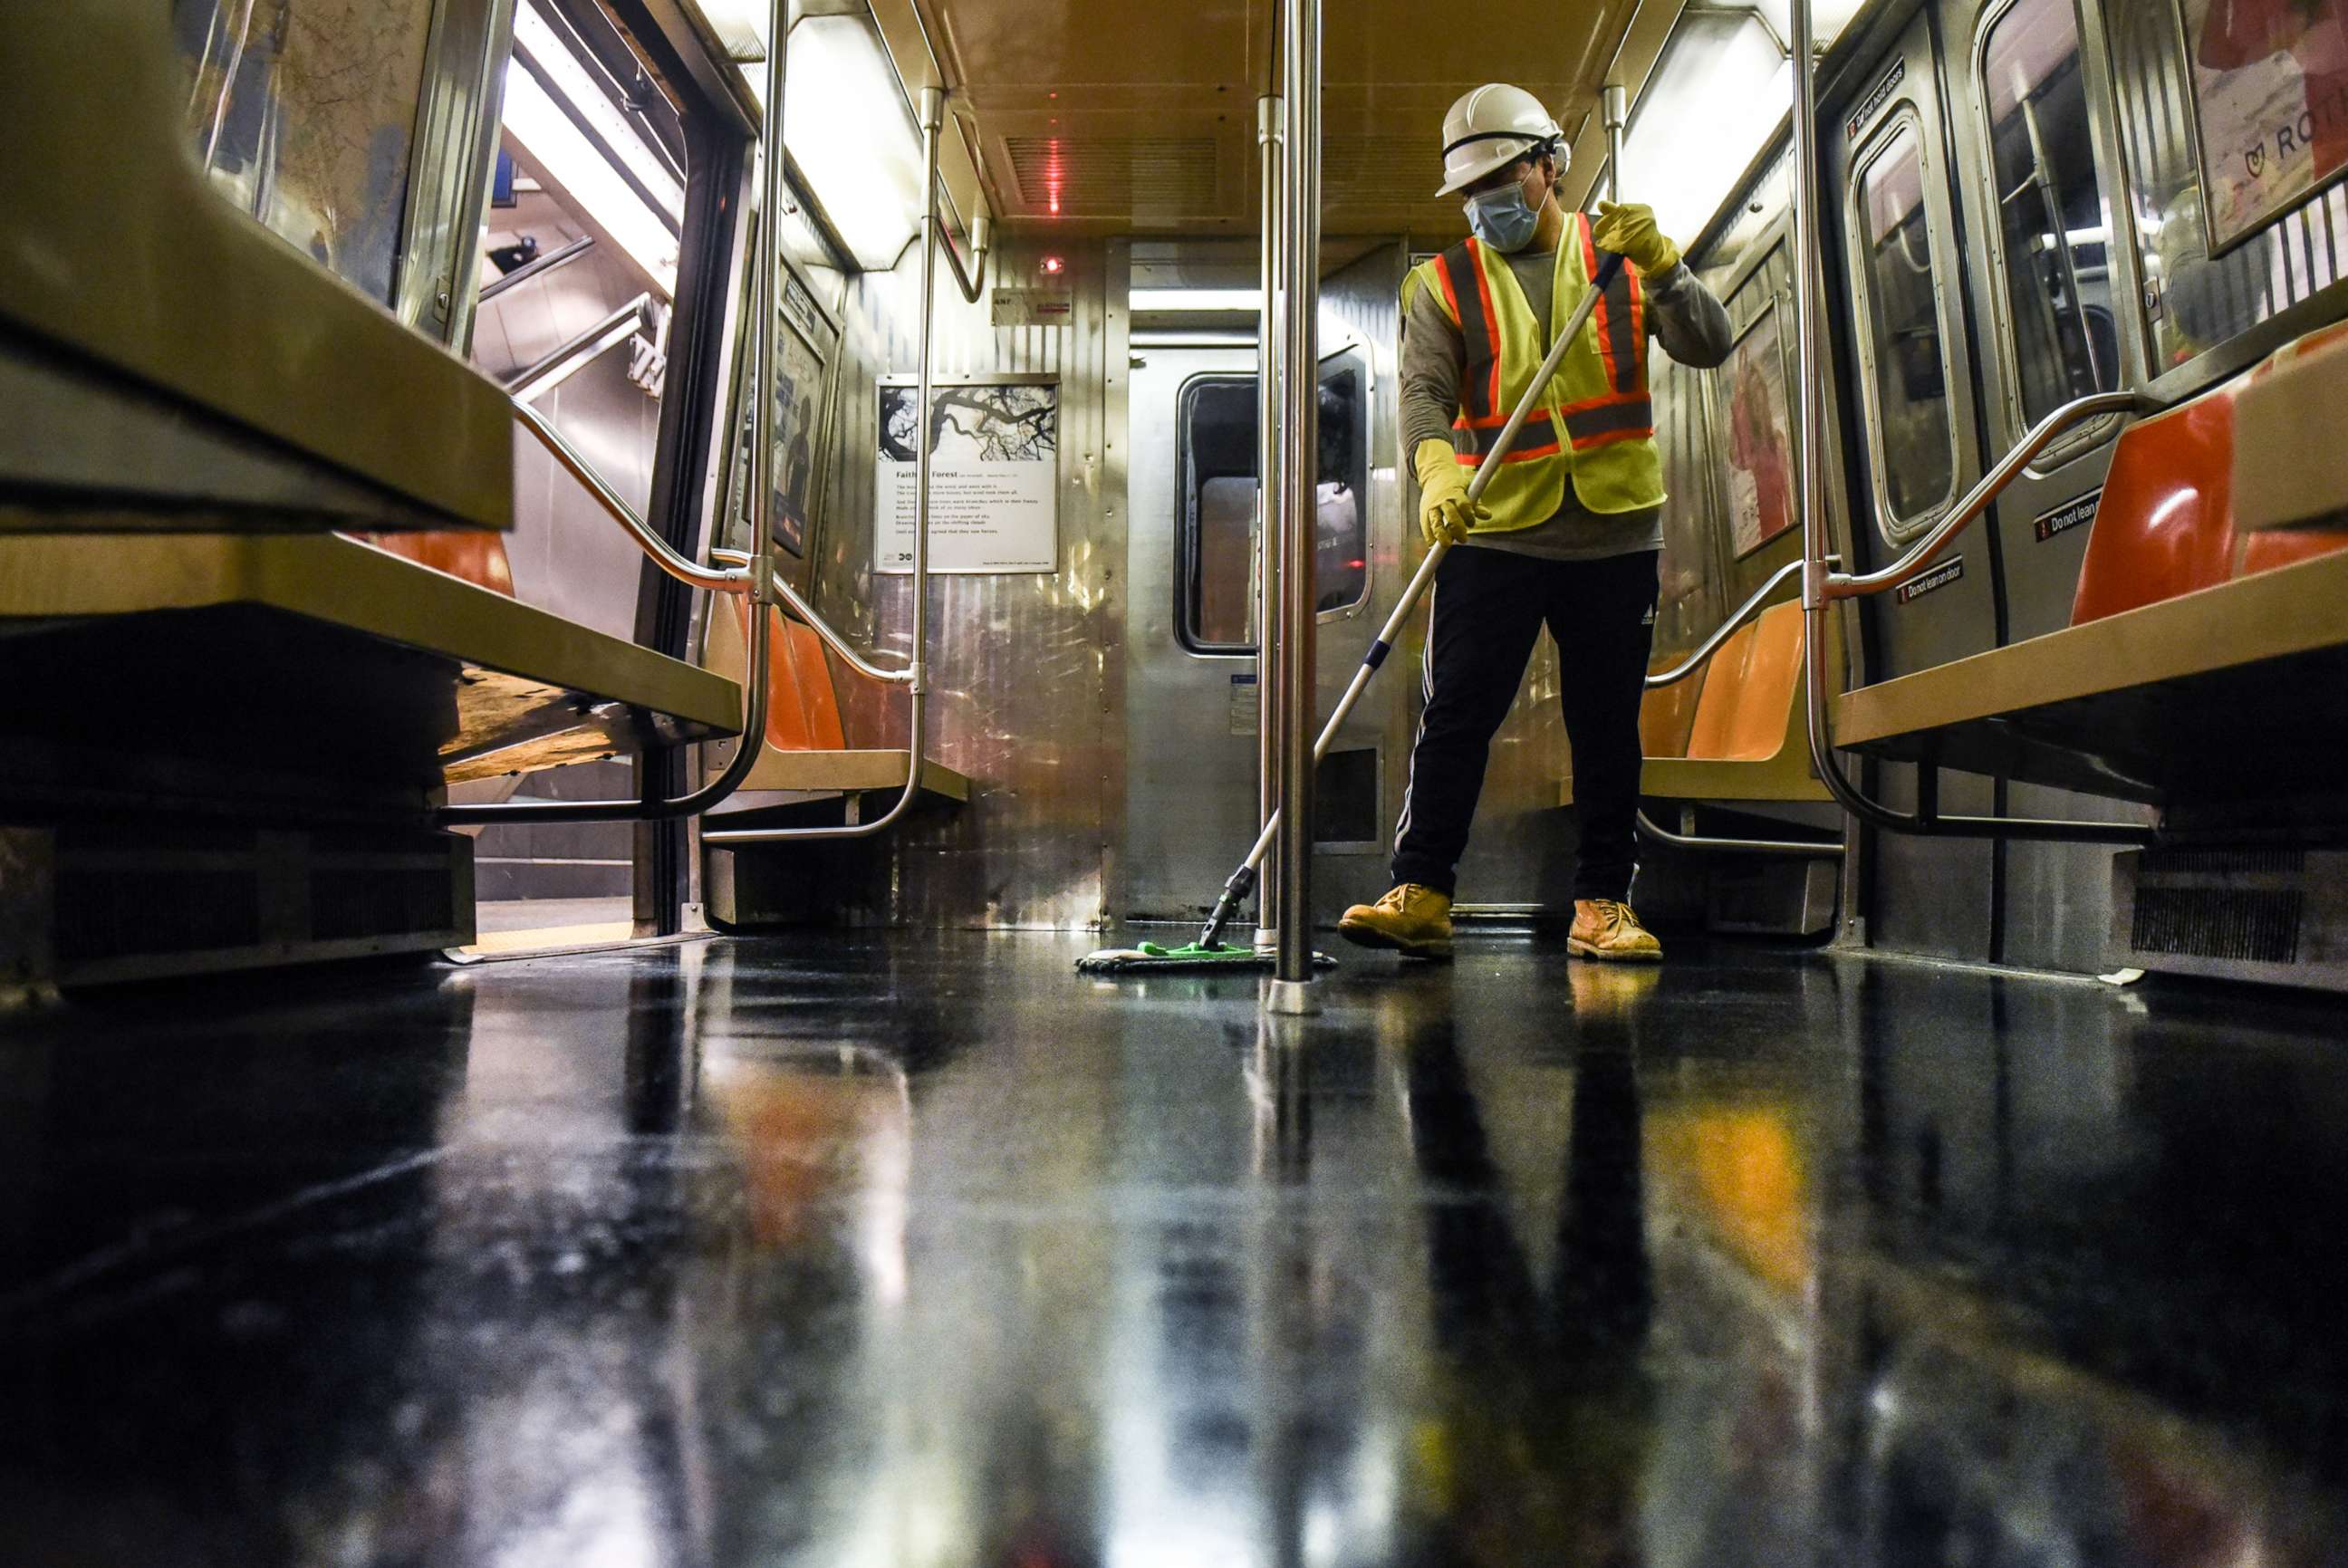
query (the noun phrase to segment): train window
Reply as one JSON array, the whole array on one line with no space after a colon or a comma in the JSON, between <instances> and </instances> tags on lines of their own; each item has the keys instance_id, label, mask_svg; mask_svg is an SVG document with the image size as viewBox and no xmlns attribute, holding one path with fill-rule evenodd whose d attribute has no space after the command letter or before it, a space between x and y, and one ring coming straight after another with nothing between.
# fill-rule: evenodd
<instances>
[{"instance_id":1,"label":"train window","mask_svg":"<svg viewBox=\"0 0 2348 1568\"><path fill-rule=\"evenodd\" d=\"M1879 142L1861 168L1855 194L1857 232L1863 250L1859 268L1865 298L1862 350L1868 364L1865 387L1875 434L1876 480L1887 533L1896 540L1916 530L1952 493L1955 459L1945 348L1941 328L1933 234L1925 201L1923 144L1915 119L1908 117Z\"/></svg>"},{"instance_id":2,"label":"train window","mask_svg":"<svg viewBox=\"0 0 2348 1568\"><path fill-rule=\"evenodd\" d=\"M1183 469L1177 557L1178 634L1192 652L1229 655L1252 652L1255 640L1253 551L1256 496L1257 388L1253 376L1210 375L1196 377L1184 388L1179 407L1178 439ZM1320 394L1316 610L1326 614L1361 604L1367 591L1366 400L1363 372L1348 356L1323 368Z\"/></svg>"},{"instance_id":3,"label":"train window","mask_svg":"<svg viewBox=\"0 0 2348 1568\"><path fill-rule=\"evenodd\" d=\"M2176 4L2102 6L2128 177L2123 183L2142 271L2142 315L2155 375L2184 365L2339 284L2348 254L2348 188L2335 183L2348 169L2348 142L2337 110L2348 58L2348 0L2179 1Z\"/></svg>"},{"instance_id":4,"label":"train window","mask_svg":"<svg viewBox=\"0 0 2348 1568\"><path fill-rule=\"evenodd\" d=\"M390 304L417 119L435 7L431 0L382 0L364 6L346 0L288 0L261 7L248 0L176 0L171 8L174 37L191 72L188 128L197 159L220 193L316 261L378 301Z\"/></svg>"},{"instance_id":5,"label":"train window","mask_svg":"<svg viewBox=\"0 0 2348 1568\"><path fill-rule=\"evenodd\" d=\"M2110 238L2091 140L2077 29L2071 0L2020 0L1998 14L1982 35L1979 66L1998 217L1992 230L1996 270L2002 274L2000 308L2008 346L2008 392L2023 425L2032 425L2065 403L2118 385L2118 345L2110 294Z\"/></svg>"}]
</instances>

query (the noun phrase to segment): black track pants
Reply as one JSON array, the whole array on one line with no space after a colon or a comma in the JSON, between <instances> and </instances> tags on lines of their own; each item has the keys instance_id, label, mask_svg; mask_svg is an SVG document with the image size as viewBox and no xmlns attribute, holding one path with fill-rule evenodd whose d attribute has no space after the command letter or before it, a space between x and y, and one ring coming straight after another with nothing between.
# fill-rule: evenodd
<instances>
[{"instance_id":1,"label":"black track pants","mask_svg":"<svg viewBox=\"0 0 2348 1568\"><path fill-rule=\"evenodd\" d=\"M1513 703L1541 627L1546 624L1560 652L1562 710L1571 752L1580 841L1575 897L1626 899L1634 865L1634 822L1643 756L1638 723L1658 592L1658 553L1651 551L1582 562L1554 562L1466 544L1450 552L1437 571L1426 659L1426 701L1392 867L1393 879L1451 892L1484 779L1489 744Z\"/></svg>"}]
</instances>

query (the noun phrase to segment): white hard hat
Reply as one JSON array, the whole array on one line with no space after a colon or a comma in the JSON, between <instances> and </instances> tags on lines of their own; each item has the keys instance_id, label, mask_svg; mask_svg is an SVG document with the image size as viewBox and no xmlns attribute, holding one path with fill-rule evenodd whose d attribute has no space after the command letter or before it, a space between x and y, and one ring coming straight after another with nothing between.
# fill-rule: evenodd
<instances>
[{"instance_id":1,"label":"white hard hat","mask_svg":"<svg viewBox=\"0 0 2348 1568\"><path fill-rule=\"evenodd\" d=\"M1570 149L1563 147L1560 129L1536 98L1521 88L1505 84L1487 84L1459 98L1446 114L1443 129L1444 184L1436 195L1447 196L1521 158L1543 142L1556 142L1561 161L1570 159Z\"/></svg>"}]
</instances>

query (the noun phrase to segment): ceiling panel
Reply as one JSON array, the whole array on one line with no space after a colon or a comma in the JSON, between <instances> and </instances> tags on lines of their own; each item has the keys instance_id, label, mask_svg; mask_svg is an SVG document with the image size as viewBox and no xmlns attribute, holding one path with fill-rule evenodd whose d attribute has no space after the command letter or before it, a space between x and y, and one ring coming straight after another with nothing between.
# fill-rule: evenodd
<instances>
[{"instance_id":1,"label":"ceiling panel","mask_svg":"<svg viewBox=\"0 0 2348 1568\"><path fill-rule=\"evenodd\" d=\"M985 185L1008 226L1085 232L1252 232L1258 209L1255 98L1271 79L1273 11L1266 0L915 0L975 146L983 150ZM1570 136L1581 128L1632 20L1658 41L1681 3L1642 6L1637 0L1483 0L1469 28L1405 0L1353 0L1323 6L1323 225L1331 233L1414 232L1439 239L1460 227L1456 202L1437 200L1441 115L1459 94L1488 79L1514 80L1549 103Z\"/></svg>"}]
</instances>

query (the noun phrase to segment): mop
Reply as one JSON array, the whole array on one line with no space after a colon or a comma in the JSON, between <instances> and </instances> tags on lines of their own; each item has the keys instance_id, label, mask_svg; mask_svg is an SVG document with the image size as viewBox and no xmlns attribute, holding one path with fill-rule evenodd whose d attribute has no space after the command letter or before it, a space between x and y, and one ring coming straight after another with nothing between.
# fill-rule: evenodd
<instances>
[{"instance_id":1,"label":"mop","mask_svg":"<svg viewBox=\"0 0 2348 1568\"><path fill-rule=\"evenodd\" d=\"M1276 957L1253 947L1223 945L1220 936L1241 903L1251 894L1278 831L1281 815L1276 810L1265 823L1251 852L1227 882L1194 943L1173 949L1147 942L1134 948L1097 950L1077 962L1080 974L1119 975L1207 970L1269 971ZM1468 502L1478 500L1555 375L1570 345L1578 337L1623 263L1621 255L1602 252L1597 272L1468 487ZM1430 549L1359 665L1313 746L1313 758L1317 767L1390 651L1453 545L1442 539ZM1315 953L1315 967L1334 967L1334 958Z\"/></svg>"}]
</instances>

